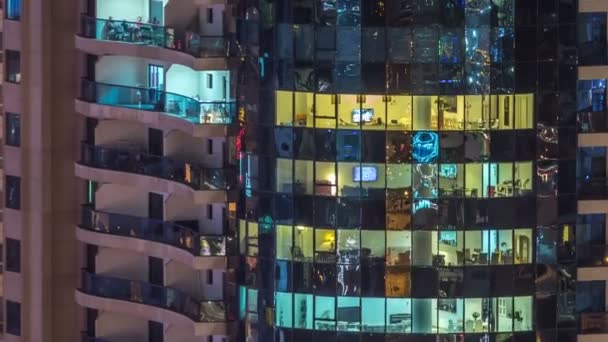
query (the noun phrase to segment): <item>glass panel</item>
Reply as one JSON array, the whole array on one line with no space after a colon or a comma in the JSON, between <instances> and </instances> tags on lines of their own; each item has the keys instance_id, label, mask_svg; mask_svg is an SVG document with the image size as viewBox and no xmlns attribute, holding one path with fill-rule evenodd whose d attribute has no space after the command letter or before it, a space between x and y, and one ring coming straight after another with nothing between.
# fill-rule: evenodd
<instances>
[{"instance_id":1,"label":"glass panel","mask_svg":"<svg viewBox=\"0 0 608 342\"><path fill-rule=\"evenodd\" d=\"M362 298L362 304L361 302L362 310L362 331L381 333L385 332L385 298Z\"/></svg>"},{"instance_id":2,"label":"glass panel","mask_svg":"<svg viewBox=\"0 0 608 342\"><path fill-rule=\"evenodd\" d=\"M295 307L294 328L312 329L313 325L313 296L309 294L295 294L294 299L295 303Z\"/></svg>"},{"instance_id":3,"label":"glass panel","mask_svg":"<svg viewBox=\"0 0 608 342\"><path fill-rule=\"evenodd\" d=\"M336 297L331 297L315 296L315 330L335 330L336 326L336 311L335 313Z\"/></svg>"},{"instance_id":4,"label":"glass panel","mask_svg":"<svg viewBox=\"0 0 608 342\"><path fill-rule=\"evenodd\" d=\"M275 324L280 327L284 327L291 328L293 325L293 298L291 293L276 292L275 294L276 316L276 320Z\"/></svg>"},{"instance_id":5,"label":"glass panel","mask_svg":"<svg viewBox=\"0 0 608 342\"><path fill-rule=\"evenodd\" d=\"M386 304L386 333L410 333L412 326L411 303L411 299L388 298Z\"/></svg>"},{"instance_id":6,"label":"glass panel","mask_svg":"<svg viewBox=\"0 0 608 342\"><path fill-rule=\"evenodd\" d=\"M293 260L307 262L312 262L313 258L313 229L309 227L297 226L295 227L294 242L294 248L290 252Z\"/></svg>"},{"instance_id":7,"label":"glass panel","mask_svg":"<svg viewBox=\"0 0 608 342\"><path fill-rule=\"evenodd\" d=\"M292 226L288 226L276 225L276 258L278 259L291 260L292 256L293 246L293 230Z\"/></svg>"}]
</instances>

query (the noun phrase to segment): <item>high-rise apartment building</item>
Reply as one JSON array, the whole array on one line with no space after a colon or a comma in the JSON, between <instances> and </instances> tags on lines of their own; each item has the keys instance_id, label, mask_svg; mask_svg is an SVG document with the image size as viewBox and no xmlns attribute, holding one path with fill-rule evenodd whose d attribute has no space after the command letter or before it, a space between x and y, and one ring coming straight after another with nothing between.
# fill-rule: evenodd
<instances>
[{"instance_id":1,"label":"high-rise apartment building","mask_svg":"<svg viewBox=\"0 0 608 342\"><path fill-rule=\"evenodd\" d=\"M233 83L237 52L231 6L223 1L147 0L106 0L78 1L6 0L5 70L6 132L4 153L9 161L5 178L6 198L6 341L228 341L233 332L235 293L232 265L235 206L235 181L233 124L236 111Z\"/></svg>"},{"instance_id":2,"label":"high-rise apartment building","mask_svg":"<svg viewBox=\"0 0 608 342\"><path fill-rule=\"evenodd\" d=\"M608 127L606 119L606 82L608 78L608 48L606 35L608 10L608 1L599 1L579 0L578 43L577 126L578 136L576 173L578 181L578 221L576 227L577 282L576 289L576 312L579 317L579 341L586 342L605 341L608 337L608 307L606 306L608 273L608 239L608 229L606 218L608 212L606 172L607 167Z\"/></svg>"},{"instance_id":3,"label":"high-rise apartment building","mask_svg":"<svg viewBox=\"0 0 608 342\"><path fill-rule=\"evenodd\" d=\"M576 162L577 154L577 0L504 0L244 1L240 14L245 21L242 42L247 55L238 84L239 101L244 105L244 128L239 137L242 198L239 208L239 247L243 255L239 315L243 323L239 334L248 341L450 341L577 341L577 261L575 252L577 216ZM605 25L597 30L606 44ZM594 323L605 329L605 315Z\"/></svg>"},{"instance_id":4,"label":"high-rise apartment building","mask_svg":"<svg viewBox=\"0 0 608 342\"><path fill-rule=\"evenodd\" d=\"M168 342L231 341L264 342L596 342L608 340L607 158L608 0L4 0L2 90L3 191L4 341Z\"/></svg>"}]
</instances>

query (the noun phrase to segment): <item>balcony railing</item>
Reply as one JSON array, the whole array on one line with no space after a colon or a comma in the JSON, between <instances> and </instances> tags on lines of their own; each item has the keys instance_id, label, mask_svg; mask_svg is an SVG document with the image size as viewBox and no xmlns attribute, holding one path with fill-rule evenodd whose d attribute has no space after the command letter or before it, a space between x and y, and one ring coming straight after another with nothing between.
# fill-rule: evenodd
<instances>
[{"instance_id":1,"label":"balcony railing","mask_svg":"<svg viewBox=\"0 0 608 342\"><path fill-rule=\"evenodd\" d=\"M82 205L82 221L81 228L96 232L129 237L158 242L174 246L185 250L196 256L221 256L234 255L236 250L234 238L222 236L215 236L203 235L192 229L183 225L176 223L146 218L104 212L95 210L91 205Z\"/></svg>"},{"instance_id":2,"label":"balcony railing","mask_svg":"<svg viewBox=\"0 0 608 342\"><path fill-rule=\"evenodd\" d=\"M608 132L608 126L607 113L603 112L581 112L577 114L578 130L579 133L604 133Z\"/></svg>"},{"instance_id":3,"label":"balcony railing","mask_svg":"<svg viewBox=\"0 0 608 342\"><path fill-rule=\"evenodd\" d=\"M81 99L87 102L111 106L135 109L153 112L160 112L172 115L196 124L214 124L227 125L233 122L236 115L236 103L232 101L219 101L201 102L196 99L177 94L149 88L115 85L82 79Z\"/></svg>"},{"instance_id":4,"label":"balcony railing","mask_svg":"<svg viewBox=\"0 0 608 342\"><path fill-rule=\"evenodd\" d=\"M236 56L237 47L235 39L229 35L223 36L204 36L190 32L186 32L184 37L176 37L175 32L173 28L147 23L141 23L122 20L111 20L107 19L93 18L83 14L81 17L82 22L81 27L81 35L86 38L108 41L112 41L160 47L179 51L187 53L197 58L226 57Z\"/></svg>"},{"instance_id":5,"label":"balcony railing","mask_svg":"<svg viewBox=\"0 0 608 342\"><path fill-rule=\"evenodd\" d=\"M92 274L83 269L82 274L82 286L81 291L90 295L143 304L169 310L186 316L196 322L224 322L228 321L227 306L224 301L200 301L178 290L144 282Z\"/></svg>"},{"instance_id":6,"label":"balcony railing","mask_svg":"<svg viewBox=\"0 0 608 342\"><path fill-rule=\"evenodd\" d=\"M578 245L576 250L577 256L577 262L579 267L593 267L608 266L608 246L604 245L588 245Z\"/></svg>"},{"instance_id":7,"label":"balcony railing","mask_svg":"<svg viewBox=\"0 0 608 342\"><path fill-rule=\"evenodd\" d=\"M604 178L592 178L588 179L578 179L578 196L579 200L595 200L604 199L608 198L608 179Z\"/></svg>"},{"instance_id":8,"label":"balcony railing","mask_svg":"<svg viewBox=\"0 0 608 342\"><path fill-rule=\"evenodd\" d=\"M81 335L81 342L111 342L108 340L90 336L85 332L82 332Z\"/></svg>"},{"instance_id":9,"label":"balcony railing","mask_svg":"<svg viewBox=\"0 0 608 342\"><path fill-rule=\"evenodd\" d=\"M579 321L580 325L579 329L581 334L604 334L608 333L608 313L604 312L599 313L581 313Z\"/></svg>"},{"instance_id":10,"label":"balcony railing","mask_svg":"<svg viewBox=\"0 0 608 342\"><path fill-rule=\"evenodd\" d=\"M125 172L146 175L166 179L184 184L195 190L226 190L230 189L231 184L235 184L234 179L234 170L228 169L214 169L206 168L202 166L181 161L172 160L165 157L148 154L132 148L116 148L90 145L83 142L81 153L81 164L91 167Z\"/></svg>"}]
</instances>

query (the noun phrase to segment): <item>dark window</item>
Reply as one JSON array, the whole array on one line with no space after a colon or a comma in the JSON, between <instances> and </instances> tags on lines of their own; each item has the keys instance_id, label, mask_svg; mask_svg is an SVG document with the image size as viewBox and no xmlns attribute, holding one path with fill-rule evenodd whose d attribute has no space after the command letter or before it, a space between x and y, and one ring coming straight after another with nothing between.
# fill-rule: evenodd
<instances>
[{"instance_id":1,"label":"dark window","mask_svg":"<svg viewBox=\"0 0 608 342\"><path fill-rule=\"evenodd\" d=\"M20 178L15 176L6 176L5 184L6 192L5 204L7 208L19 210L21 208L20 195Z\"/></svg>"},{"instance_id":2,"label":"dark window","mask_svg":"<svg viewBox=\"0 0 608 342\"><path fill-rule=\"evenodd\" d=\"M6 50L6 81L13 83L20 83L21 79L20 51Z\"/></svg>"},{"instance_id":3,"label":"dark window","mask_svg":"<svg viewBox=\"0 0 608 342\"><path fill-rule=\"evenodd\" d=\"M207 269L207 278L206 276L207 283L208 285L212 285L213 283L213 270L209 269L208 271Z\"/></svg>"},{"instance_id":4,"label":"dark window","mask_svg":"<svg viewBox=\"0 0 608 342\"><path fill-rule=\"evenodd\" d=\"M148 321L149 342L163 342L164 340L164 328L163 323L159 322L152 321Z\"/></svg>"},{"instance_id":5,"label":"dark window","mask_svg":"<svg viewBox=\"0 0 608 342\"><path fill-rule=\"evenodd\" d=\"M207 23L212 24L214 20L213 16L214 12L213 13L213 8L208 8L207 11Z\"/></svg>"},{"instance_id":6,"label":"dark window","mask_svg":"<svg viewBox=\"0 0 608 342\"><path fill-rule=\"evenodd\" d=\"M209 89L213 88L213 75L211 74L207 74L207 86Z\"/></svg>"},{"instance_id":7,"label":"dark window","mask_svg":"<svg viewBox=\"0 0 608 342\"><path fill-rule=\"evenodd\" d=\"M7 238L5 244L6 242L6 269L7 271L19 273L20 271L20 241L18 240Z\"/></svg>"},{"instance_id":8,"label":"dark window","mask_svg":"<svg viewBox=\"0 0 608 342\"><path fill-rule=\"evenodd\" d=\"M207 144L208 154L213 154L213 139L208 139Z\"/></svg>"},{"instance_id":9,"label":"dark window","mask_svg":"<svg viewBox=\"0 0 608 342\"><path fill-rule=\"evenodd\" d=\"M20 336L21 334L21 307L20 303L14 302L7 300L6 303L6 332L11 335Z\"/></svg>"},{"instance_id":10,"label":"dark window","mask_svg":"<svg viewBox=\"0 0 608 342\"><path fill-rule=\"evenodd\" d=\"M20 146L20 115L11 113L6 113L6 119L5 117L6 123L6 145L18 147Z\"/></svg>"},{"instance_id":11,"label":"dark window","mask_svg":"<svg viewBox=\"0 0 608 342\"><path fill-rule=\"evenodd\" d=\"M213 218L213 206L210 204L208 204L207 207L207 218L210 220L214 219Z\"/></svg>"}]
</instances>

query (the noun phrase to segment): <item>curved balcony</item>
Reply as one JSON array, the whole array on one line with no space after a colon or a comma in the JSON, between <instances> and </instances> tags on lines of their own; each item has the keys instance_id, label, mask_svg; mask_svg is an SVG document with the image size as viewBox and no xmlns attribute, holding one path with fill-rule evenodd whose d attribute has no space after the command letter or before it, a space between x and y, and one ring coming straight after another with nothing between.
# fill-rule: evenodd
<instances>
[{"instance_id":1,"label":"curved balcony","mask_svg":"<svg viewBox=\"0 0 608 342\"><path fill-rule=\"evenodd\" d=\"M82 332L81 335L81 342L111 342L108 340L96 337L90 336L88 336L86 332Z\"/></svg>"},{"instance_id":2,"label":"curved balcony","mask_svg":"<svg viewBox=\"0 0 608 342\"><path fill-rule=\"evenodd\" d=\"M148 88L134 87L101 83L82 79L81 98L75 101L76 111L86 116L102 119L111 119L141 122L149 126L159 129L179 130L197 137L225 136L227 132L227 127L235 121L236 111L236 103L232 101L226 102L202 102L192 98L177 94Z\"/></svg>"},{"instance_id":3,"label":"curved balcony","mask_svg":"<svg viewBox=\"0 0 608 342\"><path fill-rule=\"evenodd\" d=\"M191 32L186 32L183 37L176 36L173 28L153 24L132 22L121 20L112 20L89 17L83 14L81 18L81 34L76 36L76 48L91 54L100 55L122 55L135 56L171 62L188 66L195 70L227 70L230 66L230 59L237 55L237 41L229 36L204 36Z\"/></svg>"},{"instance_id":4,"label":"curved balcony","mask_svg":"<svg viewBox=\"0 0 608 342\"><path fill-rule=\"evenodd\" d=\"M200 301L178 290L143 282L93 274L82 270L82 287L75 292L76 301L79 305L104 310L118 312L129 315L137 316L147 319L185 326L193 325L195 335L227 335L229 322L233 320L232 314L228 315L232 306L224 301Z\"/></svg>"},{"instance_id":5,"label":"curved balcony","mask_svg":"<svg viewBox=\"0 0 608 342\"><path fill-rule=\"evenodd\" d=\"M228 257L235 254L235 241L231 237L203 235L192 229L179 223L104 212L96 210L91 205L83 205L82 210L82 223L77 228L77 238L86 243L105 247L125 249L139 252L160 258L177 260L185 264L191 265L195 269L215 269L226 268L228 264Z\"/></svg>"},{"instance_id":6,"label":"curved balcony","mask_svg":"<svg viewBox=\"0 0 608 342\"><path fill-rule=\"evenodd\" d=\"M228 191L234 182L234 170L228 169L213 169L194 164L145 153L138 147L131 146L115 147L94 146L82 142L81 161L75 165L75 172L78 177L105 183L112 183L146 188L154 192L191 194L196 204L226 202L228 197Z\"/></svg>"}]
</instances>

